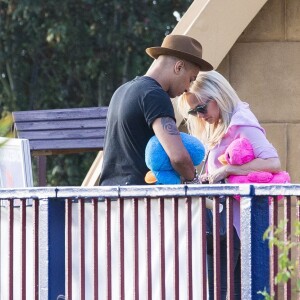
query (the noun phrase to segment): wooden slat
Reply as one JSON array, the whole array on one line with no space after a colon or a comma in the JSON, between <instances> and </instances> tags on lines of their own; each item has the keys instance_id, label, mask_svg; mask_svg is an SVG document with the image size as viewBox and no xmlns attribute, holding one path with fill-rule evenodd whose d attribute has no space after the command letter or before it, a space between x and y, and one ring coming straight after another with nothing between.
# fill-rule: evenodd
<instances>
[{"instance_id":1,"label":"wooden slat","mask_svg":"<svg viewBox=\"0 0 300 300\"><path fill-rule=\"evenodd\" d=\"M35 121L19 122L15 123L15 128L18 132L22 131L45 130L52 130L64 128L65 129L72 129L101 128L105 128L106 126L106 120L105 118L101 119L93 118L86 118L88 119L67 120L63 120L41 121Z\"/></svg>"},{"instance_id":2,"label":"wooden slat","mask_svg":"<svg viewBox=\"0 0 300 300\"><path fill-rule=\"evenodd\" d=\"M104 139L106 124L107 107L91 107L89 108L81 108L63 109L45 110L25 111L13 112L14 125L16 137L30 140L29 141L31 152L34 156L43 155L47 155L75 153L90 151L98 151L103 149Z\"/></svg>"},{"instance_id":3,"label":"wooden slat","mask_svg":"<svg viewBox=\"0 0 300 300\"><path fill-rule=\"evenodd\" d=\"M81 108L61 109L45 110L25 111L13 112L14 128L15 137L29 140L30 149L33 156L40 156L64 154L71 154L103 150L106 125L106 118L108 107L92 107L88 108ZM46 181L46 172L44 169L42 173L39 172L39 183ZM98 164L96 169L99 169Z\"/></svg>"},{"instance_id":4,"label":"wooden slat","mask_svg":"<svg viewBox=\"0 0 300 300\"><path fill-rule=\"evenodd\" d=\"M13 112L12 115L15 123L22 122L34 121L55 120L74 120L78 119L101 118L106 118L107 111L107 107L94 107L90 108L81 108L63 109L43 110L23 111Z\"/></svg>"},{"instance_id":5,"label":"wooden slat","mask_svg":"<svg viewBox=\"0 0 300 300\"><path fill-rule=\"evenodd\" d=\"M20 131L18 134L18 138L30 139L30 143L37 141L41 143L53 140L63 140L60 142L64 142L64 140L82 139L81 143L86 142L83 140L94 139L98 139L104 136L105 132L105 128L87 129L68 129L62 128L60 130L56 130L32 131Z\"/></svg>"},{"instance_id":6,"label":"wooden slat","mask_svg":"<svg viewBox=\"0 0 300 300\"><path fill-rule=\"evenodd\" d=\"M97 148L82 148L78 149L78 148L76 149L61 149L43 150L32 150L31 152L32 156L38 157L39 156L47 156L63 154L76 154L80 153L97 151L99 149ZM39 186L45 186L45 184L39 184ZM44 179L40 179L42 180ZM40 181L42 182L44 181Z\"/></svg>"},{"instance_id":7,"label":"wooden slat","mask_svg":"<svg viewBox=\"0 0 300 300\"><path fill-rule=\"evenodd\" d=\"M82 139L56 140L45 140L41 142L40 140L30 142L30 149L33 150L44 150L65 149L94 149L99 150L103 148L103 144L104 140L103 138L96 138L94 139L86 139L84 144Z\"/></svg>"}]
</instances>

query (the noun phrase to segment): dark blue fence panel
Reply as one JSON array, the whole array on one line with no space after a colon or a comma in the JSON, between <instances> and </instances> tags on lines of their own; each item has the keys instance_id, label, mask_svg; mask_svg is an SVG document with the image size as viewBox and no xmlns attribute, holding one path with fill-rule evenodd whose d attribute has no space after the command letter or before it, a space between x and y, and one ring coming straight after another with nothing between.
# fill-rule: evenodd
<instances>
[{"instance_id":1,"label":"dark blue fence panel","mask_svg":"<svg viewBox=\"0 0 300 300\"><path fill-rule=\"evenodd\" d=\"M265 299L258 291L265 291L270 292L270 271L269 273L270 267L269 258L270 256L268 242L267 240L263 241L263 235L269 224L269 208L268 197L264 196L251 196L247 197L244 197L241 202L241 239L242 241L241 246L242 290L242 299L250 299L254 300L259 299Z\"/></svg>"}]
</instances>

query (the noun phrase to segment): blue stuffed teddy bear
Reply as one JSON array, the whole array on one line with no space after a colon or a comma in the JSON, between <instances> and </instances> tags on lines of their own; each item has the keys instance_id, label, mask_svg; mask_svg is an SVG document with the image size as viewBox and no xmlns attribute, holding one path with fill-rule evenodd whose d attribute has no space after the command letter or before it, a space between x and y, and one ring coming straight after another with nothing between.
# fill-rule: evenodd
<instances>
[{"instance_id":1,"label":"blue stuffed teddy bear","mask_svg":"<svg viewBox=\"0 0 300 300\"><path fill-rule=\"evenodd\" d=\"M173 168L169 158L156 136L153 136L148 142L146 147L145 154L145 159L147 167L151 170L146 174L145 180L147 183L166 184L181 184L180 176ZM184 145L190 155L194 165L195 166L199 165L203 161L205 154L205 149L203 145L197 138L190 135L186 133L181 132L180 134Z\"/></svg>"}]
</instances>

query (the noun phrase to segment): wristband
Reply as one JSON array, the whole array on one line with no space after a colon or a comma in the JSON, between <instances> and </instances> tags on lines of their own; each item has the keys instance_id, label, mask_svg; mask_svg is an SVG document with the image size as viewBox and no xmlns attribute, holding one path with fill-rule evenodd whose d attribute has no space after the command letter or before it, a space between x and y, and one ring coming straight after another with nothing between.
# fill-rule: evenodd
<instances>
[{"instance_id":1,"label":"wristband","mask_svg":"<svg viewBox=\"0 0 300 300\"><path fill-rule=\"evenodd\" d=\"M187 180L183 182L186 184L198 184L202 183L200 182L197 170L195 168L195 172L194 177L192 180Z\"/></svg>"}]
</instances>

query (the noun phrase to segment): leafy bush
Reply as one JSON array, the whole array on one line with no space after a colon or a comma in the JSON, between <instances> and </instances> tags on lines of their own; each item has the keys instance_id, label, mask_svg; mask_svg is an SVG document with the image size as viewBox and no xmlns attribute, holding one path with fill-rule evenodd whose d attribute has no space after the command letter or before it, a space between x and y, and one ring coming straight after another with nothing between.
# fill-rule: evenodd
<instances>
[{"instance_id":1,"label":"leafy bush","mask_svg":"<svg viewBox=\"0 0 300 300\"><path fill-rule=\"evenodd\" d=\"M0 1L0 113L16 111L99 106L108 106L113 91L122 83L146 72L152 61L145 53L145 48L161 44L163 37L172 31L176 24L178 16L182 16L192 1L166 0L157 1L143 0L114 1L100 0L66 0L62 1L50 0L45 1L31 0L20 1ZM72 185L79 185L86 174L87 166L91 165L95 155L90 153L78 157L70 156L48 157L48 182ZM68 162L73 159L73 163Z\"/></svg>"}]
</instances>

